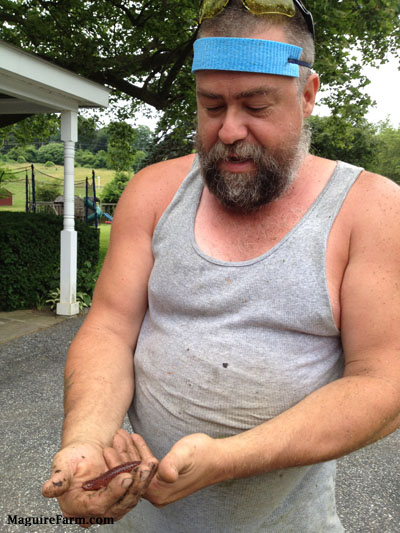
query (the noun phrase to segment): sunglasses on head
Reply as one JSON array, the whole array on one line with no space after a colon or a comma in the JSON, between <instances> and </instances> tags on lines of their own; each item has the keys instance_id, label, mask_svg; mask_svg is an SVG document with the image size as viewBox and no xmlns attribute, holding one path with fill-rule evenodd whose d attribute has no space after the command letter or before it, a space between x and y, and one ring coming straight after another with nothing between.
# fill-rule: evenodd
<instances>
[{"instance_id":1,"label":"sunglasses on head","mask_svg":"<svg viewBox=\"0 0 400 533\"><path fill-rule=\"evenodd\" d=\"M295 6L297 6L301 12L307 24L309 31L315 39L315 32L313 18L311 12L307 10L300 0L242 0L244 7L249 10L252 14L256 15L277 14L292 17L295 15ZM203 1L200 13L200 24L205 19L209 19L214 17L220 13L226 7L230 0L203 0Z\"/></svg>"}]
</instances>

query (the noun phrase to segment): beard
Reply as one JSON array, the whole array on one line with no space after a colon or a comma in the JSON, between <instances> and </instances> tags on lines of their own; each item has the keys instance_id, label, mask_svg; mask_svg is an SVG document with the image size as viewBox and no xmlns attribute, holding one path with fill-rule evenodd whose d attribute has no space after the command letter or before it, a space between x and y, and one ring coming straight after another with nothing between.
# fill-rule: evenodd
<instances>
[{"instance_id":1,"label":"beard","mask_svg":"<svg viewBox=\"0 0 400 533\"><path fill-rule=\"evenodd\" d=\"M239 141L231 145L226 145L219 140L207 153L198 135L197 140L197 147L203 180L210 192L228 209L242 213L250 213L279 198L284 194L295 179L300 166L309 151L311 139L311 132L309 127L305 123L299 135L288 140L285 147L272 151L262 146ZM219 163L224 160L229 160L234 153L235 160L252 160L256 169L250 172L240 173L219 170Z\"/></svg>"}]
</instances>

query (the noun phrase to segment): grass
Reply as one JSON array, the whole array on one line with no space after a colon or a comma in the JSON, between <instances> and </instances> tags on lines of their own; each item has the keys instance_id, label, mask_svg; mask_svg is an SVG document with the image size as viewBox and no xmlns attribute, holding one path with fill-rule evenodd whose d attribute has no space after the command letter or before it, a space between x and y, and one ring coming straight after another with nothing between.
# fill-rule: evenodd
<instances>
[{"instance_id":1,"label":"grass","mask_svg":"<svg viewBox=\"0 0 400 533\"><path fill-rule=\"evenodd\" d=\"M6 162L5 166L12 171L23 169L19 172L14 174L16 181L4 183L3 187L13 193L13 206L0 206L0 210L15 211L25 211L26 186L25 185L26 167L28 172L29 182L31 177L30 163L23 163L25 164ZM53 167L45 167L44 164L34 163L36 184L42 184L57 181L60 183L60 193L63 194L64 167L57 165ZM83 182L87 176L91 185L91 169L80 167L74 168L75 194L82 197L85 196L85 184ZM115 171L108 169L95 169L96 181L96 196L101 190L101 188L114 178ZM92 196L92 191L88 194ZM100 180L100 189L98 186Z\"/></svg>"},{"instance_id":2,"label":"grass","mask_svg":"<svg viewBox=\"0 0 400 533\"><path fill-rule=\"evenodd\" d=\"M98 264L98 265L102 265L104 261L108 248L109 244L111 228L111 224L101 224L99 225L100 233L99 259Z\"/></svg>"}]
</instances>

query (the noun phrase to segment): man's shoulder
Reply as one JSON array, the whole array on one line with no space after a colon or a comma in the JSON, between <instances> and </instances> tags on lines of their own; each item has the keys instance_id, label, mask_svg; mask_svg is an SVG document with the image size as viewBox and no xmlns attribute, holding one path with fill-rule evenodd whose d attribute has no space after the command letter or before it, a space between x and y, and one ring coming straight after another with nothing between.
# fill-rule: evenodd
<instances>
[{"instance_id":1,"label":"man's shoulder","mask_svg":"<svg viewBox=\"0 0 400 533\"><path fill-rule=\"evenodd\" d=\"M360 168L360 174L352 189L352 196L359 201L361 196L365 197L369 201L375 200L376 202L380 198L387 198L390 202L395 203L400 201L400 185L386 177L371 171L362 168L355 164L351 164L344 161L349 167ZM315 156L312 156L312 162L317 173L331 173L333 169L337 166L337 162L332 160Z\"/></svg>"},{"instance_id":2,"label":"man's shoulder","mask_svg":"<svg viewBox=\"0 0 400 533\"><path fill-rule=\"evenodd\" d=\"M193 164L195 158L195 154L190 154L185 156L167 160L156 163L144 168L135 175L133 179L139 184L146 187L157 188L161 185L172 187L177 185L179 186L188 174Z\"/></svg>"},{"instance_id":3,"label":"man's shoulder","mask_svg":"<svg viewBox=\"0 0 400 533\"><path fill-rule=\"evenodd\" d=\"M400 235L400 186L390 179L376 173L367 170L363 170L350 191L347 201L347 212L351 213L353 236L361 236L369 240L376 238L382 238L390 232L393 236L395 233Z\"/></svg>"},{"instance_id":4,"label":"man's shoulder","mask_svg":"<svg viewBox=\"0 0 400 533\"><path fill-rule=\"evenodd\" d=\"M355 184L354 191L358 201L365 201L367 205L375 206L378 210L380 206L389 204L393 205L399 205L400 199L400 185L388 178L374 172L366 170L362 170L358 179Z\"/></svg>"},{"instance_id":5,"label":"man's shoulder","mask_svg":"<svg viewBox=\"0 0 400 533\"><path fill-rule=\"evenodd\" d=\"M153 228L173 198L176 192L189 172L194 162L195 154L185 156L156 163L141 170L131 179L122 196L119 204L119 210L124 216L132 213L132 207L135 206L135 210L141 213L145 218L151 221Z\"/></svg>"}]
</instances>

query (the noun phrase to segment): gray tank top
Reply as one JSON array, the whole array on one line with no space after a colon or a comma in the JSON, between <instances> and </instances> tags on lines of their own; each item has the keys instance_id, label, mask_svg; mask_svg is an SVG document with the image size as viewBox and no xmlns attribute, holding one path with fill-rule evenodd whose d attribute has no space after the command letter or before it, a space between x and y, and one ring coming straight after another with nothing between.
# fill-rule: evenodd
<instances>
[{"instance_id":1,"label":"gray tank top","mask_svg":"<svg viewBox=\"0 0 400 533\"><path fill-rule=\"evenodd\" d=\"M194 236L194 222L203 187L197 160L158 223L153 238L154 267L150 277L148 295L149 307L143 323L135 354L135 399L128 413L134 430L143 436L156 456L161 459L176 441L188 434L202 432L216 438L231 436L260 424L288 409L312 392L342 375L343 355L339 332L334 323L327 285L325 264L327 242L331 227L348 192L362 169L339 162L330 180L303 218L278 244L256 259L239 262L227 262L209 257L197 246ZM234 480L209 487L163 509L156 509L144 500L129 514L132 530L149 533L274 532L326 533L344 531L336 514L334 491L335 461L277 471L246 479Z\"/></svg>"}]
</instances>

